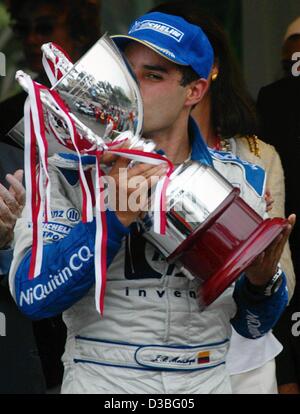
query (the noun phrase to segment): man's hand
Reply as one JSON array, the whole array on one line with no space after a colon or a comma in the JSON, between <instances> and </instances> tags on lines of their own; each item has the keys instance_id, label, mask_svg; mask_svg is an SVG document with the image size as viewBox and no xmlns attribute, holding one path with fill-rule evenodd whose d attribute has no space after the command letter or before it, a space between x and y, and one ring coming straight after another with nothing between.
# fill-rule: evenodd
<instances>
[{"instance_id":1,"label":"man's hand","mask_svg":"<svg viewBox=\"0 0 300 414\"><path fill-rule=\"evenodd\" d=\"M283 249L295 224L296 220L296 216L294 214L288 217L289 224L283 231L272 243L264 252L260 254L247 270L245 272L246 276L253 285L262 286L266 285L269 281L276 273L278 264L283 251Z\"/></svg>"},{"instance_id":2,"label":"man's hand","mask_svg":"<svg viewBox=\"0 0 300 414\"><path fill-rule=\"evenodd\" d=\"M10 187L8 191L1 183L0 186L0 249L4 248L12 241L13 237L13 232L16 221L20 216L25 204L25 190L22 184L23 174L23 170L17 170L13 175L9 174L6 176L6 180L10 183Z\"/></svg>"},{"instance_id":3,"label":"man's hand","mask_svg":"<svg viewBox=\"0 0 300 414\"><path fill-rule=\"evenodd\" d=\"M168 169L168 165L164 163L156 166L144 163L139 163L130 168L128 166L132 160L120 157L115 161L108 176L114 179L116 190L116 198L115 202L116 210L116 214L120 221L124 226L128 226L136 220L146 206L148 201L148 194L150 189L158 182L161 177L165 175ZM120 208L121 203L124 208Z\"/></svg>"}]
</instances>

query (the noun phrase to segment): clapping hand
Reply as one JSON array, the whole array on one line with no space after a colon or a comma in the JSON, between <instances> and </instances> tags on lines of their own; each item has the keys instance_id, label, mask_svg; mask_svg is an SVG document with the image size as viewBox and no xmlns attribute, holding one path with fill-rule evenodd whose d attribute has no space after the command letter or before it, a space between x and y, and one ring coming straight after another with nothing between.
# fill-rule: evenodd
<instances>
[{"instance_id":1,"label":"clapping hand","mask_svg":"<svg viewBox=\"0 0 300 414\"><path fill-rule=\"evenodd\" d=\"M13 232L15 224L17 220L20 216L24 207L25 201L25 189L22 184L23 176L23 170L17 170L13 175L9 174L6 177L6 179L10 185L8 190L0 183L0 249L7 247L11 242L13 238Z\"/></svg>"}]
</instances>

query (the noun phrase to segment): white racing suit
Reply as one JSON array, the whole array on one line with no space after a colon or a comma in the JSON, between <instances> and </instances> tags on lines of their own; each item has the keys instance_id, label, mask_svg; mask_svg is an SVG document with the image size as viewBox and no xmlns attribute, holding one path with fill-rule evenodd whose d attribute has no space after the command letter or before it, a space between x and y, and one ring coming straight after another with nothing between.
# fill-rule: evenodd
<instances>
[{"instance_id":1,"label":"white racing suit","mask_svg":"<svg viewBox=\"0 0 300 414\"><path fill-rule=\"evenodd\" d=\"M95 223L82 224L80 220L81 200L76 161L56 156L49 160L52 187L52 220L44 226L44 249L41 275L33 280L27 280L32 241L31 230L25 217L18 220L15 230L15 253L10 275L11 290L18 306L25 314L34 319L41 319L64 311L64 320L68 329L66 348L63 358L65 370L62 393L165 393L170 394L231 393L230 384L225 367L225 358L228 350L231 331L230 321L240 334L250 338L262 335L275 324L287 302L286 284L270 298L253 298L246 289L244 275L203 312L199 311L196 295L196 281L190 281L165 261L161 254L140 235L136 224L127 229L120 223L113 212L107 212L108 232L108 270L104 314L102 319L96 311L94 299L94 251ZM241 195L261 214L265 212L264 195L264 173L260 175L255 185L255 170L250 166L243 166L231 159L216 159L223 154L214 153L214 166L233 183L241 188ZM91 157L86 157L88 164Z\"/></svg>"}]
</instances>

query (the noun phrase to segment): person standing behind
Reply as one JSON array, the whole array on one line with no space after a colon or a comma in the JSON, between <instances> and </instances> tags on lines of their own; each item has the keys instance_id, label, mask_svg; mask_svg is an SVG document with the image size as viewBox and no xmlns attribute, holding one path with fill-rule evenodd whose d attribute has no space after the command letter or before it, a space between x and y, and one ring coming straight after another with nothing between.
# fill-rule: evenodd
<instances>
[{"instance_id":1,"label":"person standing behind","mask_svg":"<svg viewBox=\"0 0 300 414\"><path fill-rule=\"evenodd\" d=\"M209 147L231 153L248 162L262 166L267 171L267 187L272 195L274 201L270 215L284 217L284 175L279 155L273 147L258 139L254 134L257 130L257 124L255 106L247 92L238 68L233 59L226 33L213 18L209 16L194 2L183 1L179 0L162 4L151 10L169 13L181 16L190 22L202 28L213 46L215 58L213 67L208 80L209 84L208 90L201 102L196 106L192 113ZM233 330L230 348L227 360L227 367L231 375L233 393L277 393L277 388L275 370L275 356L282 350L282 346L270 332L260 339L252 340L243 338ZM294 293L295 277L288 244L281 258L281 264L287 276L290 299Z\"/></svg>"},{"instance_id":2,"label":"person standing behind","mask_svg":"<svg viewBox=\"0 0 300 414\"><path fill-rule=\"evenodd\" d=\"M300 85L300 16L288 26L282 49L282 64L285 77L261 89L258 96L257 106L260 117L262 134L269 143L275 146L281 157L285 173L286 193L286 212L293 211L300 213L299 174L300 156L300 111L299 107ZM274 330L275 334L284 346L284 350L277 358L277 375L280 393L295 394L300 394L300 336L296 329L297 315L300 311L300 224L296 223L290 242L296 277L296 284L295 293L290 304L282 316Z\"/></svg>"},{"instance_id":3,"label":"person standing behind","mask_svg":"<svg viewBox=\"0 0 300 414\"><path fill-rule=\"evenodd\" d=\"M258 96L257 105L261 123L261 130L267 142L275 146L281 157L285 173L286 187L286 211L299 211L300 205L298 170L300 159L300 112L299 108L300 80L300 71L298 76L294 76L292 69L296 62L292 58L296 51L300 52L300 17L288 28L282 50L282 63L285 70L285 77L261 89ZM297 276L299 275L300 269L300 256L299 252L300 240L300 230L299 223L297 223L290 241L293 259Z\"/></svg>"}]
</instances>

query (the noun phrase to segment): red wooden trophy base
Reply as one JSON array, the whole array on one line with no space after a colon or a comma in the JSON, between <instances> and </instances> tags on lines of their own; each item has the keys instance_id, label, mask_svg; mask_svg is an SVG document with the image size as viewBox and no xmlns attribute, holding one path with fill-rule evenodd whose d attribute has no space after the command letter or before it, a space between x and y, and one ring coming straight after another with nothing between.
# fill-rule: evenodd
<instances>
[{"instance_id":1,"label":"red wooden trophy base","mask_svg":"<svg viewBox=\"0 0 300 414\"><path fill-rule=\"evenodd\" d=\"M239 196L239 189L234 189L226 199L193 234L189 237L168 257L168 261L180 263L196 277L200 278L202 282L199 293L204 307L209 305L222 294L257 257L261 253L265 250L284 229L289 222L285 219L277 218L264 220L247 204Z\"/></svg>"}]
</instances>

